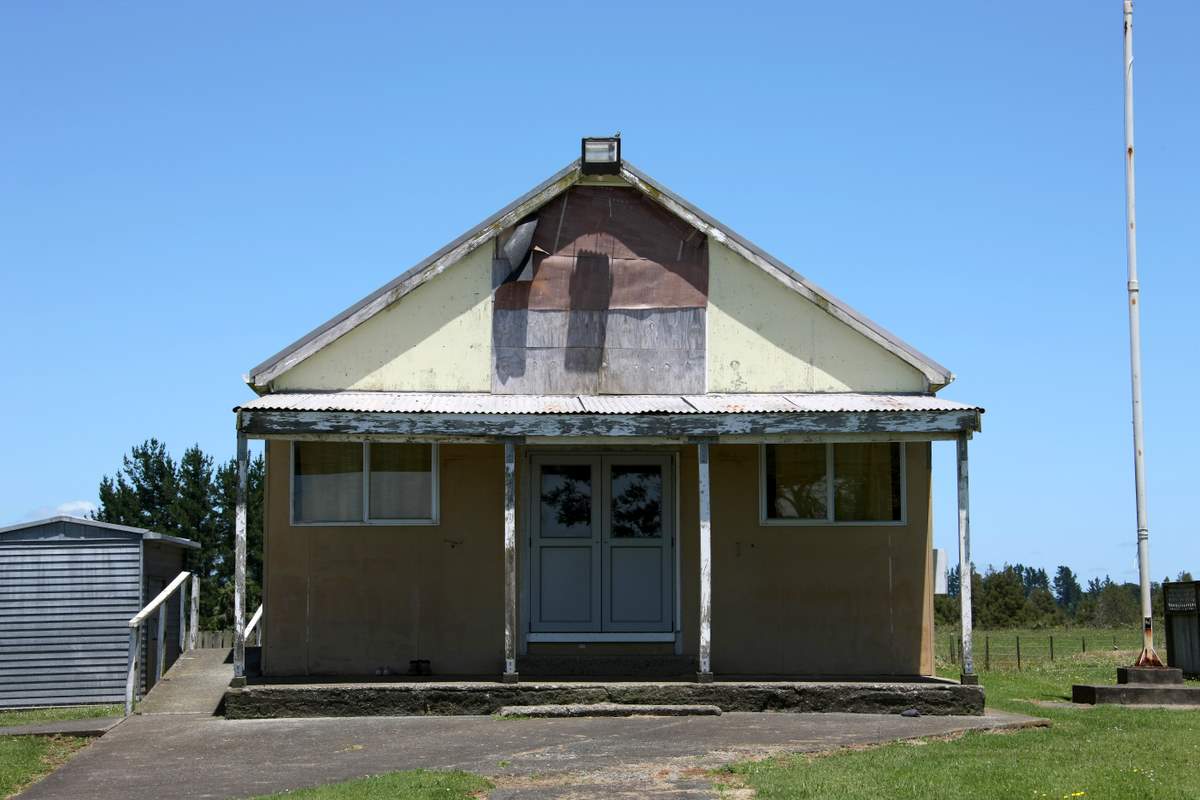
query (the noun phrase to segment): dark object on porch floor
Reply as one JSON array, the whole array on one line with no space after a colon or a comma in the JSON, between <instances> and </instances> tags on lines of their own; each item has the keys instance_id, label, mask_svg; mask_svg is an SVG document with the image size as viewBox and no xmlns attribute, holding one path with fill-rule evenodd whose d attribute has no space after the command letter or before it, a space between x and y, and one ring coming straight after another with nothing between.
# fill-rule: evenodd
<instances>
[{"instance_id":1,"label":"dark object on porch floor","mask_svg":"<svg viewBox=\"0 0 1200 800\"><path fill-rule=\"evenodd\" d=\"M712 683L670 682L529 682L512 685L491 681L467 682L399 682L258 684L226 693L225 712L229 719L295 717L449 715L494 714L505 706L566 705L609 703L625 705L715 705L723 711L839 712L900 714L907 709L917 709L923 715L982 715L985 697L982 687L933 682L717 681Z\"/></svg>"},{"instance_id":2,"label":"dark object on porch floor","mask_svg":"<svg viewBox=\"0 0 1200 800\"><path fill-rule=\"evenodd\" d=\"M1188 686L1184 683L1182 669L1176 668L1120 667L1118 671L1118 684L1114 686L1106 685L1073 685L1072 690L1072 699L1074 703L1091 704L1184 705L1200 705L1200 687Z\"/></svg>"}]
</instances>

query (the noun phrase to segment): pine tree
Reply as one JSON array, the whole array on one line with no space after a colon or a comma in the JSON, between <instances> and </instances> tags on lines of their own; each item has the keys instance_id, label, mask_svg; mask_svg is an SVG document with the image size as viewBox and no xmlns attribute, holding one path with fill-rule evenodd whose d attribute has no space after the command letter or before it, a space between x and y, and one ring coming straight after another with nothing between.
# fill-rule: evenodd
<instances>
[{"instance_id":1,"label":"pine tree","mask_svg":"<svg viewBox=\"0 0 1200 800\"><path fill-rule=\"evenodd\" d=\"M1068 615L1074 616L1084 593L1074 572L1067 566L1061 565L1057 568L1053 582L1053 593L1058 606Z\"/></svg>"},{"instance_id":2,"label":"pine tree","mask_svg":"<svg viewBox=\"0 0 1200 800\"><path fill-rule=\"evenodd\" d=\"M122 465L114 480L104 475L99 490L100 507L92 516L100 521L140 527L156 532L180 536L174 505L178 490L176 466L164 444L153 438L132 448L129 454L123 457Z\"/></svg>"},{"instance_id":3,"label":"pine tree","mask_svg":"<svg viewBox=\"0 0 1200 800\"><path fill-rule=\"evenodd\" d=\"M178 467L178 491L174 504L174 513L181 535L199 542L201 546L199 553L194 555L192 567L200 578L200 620L211 620L217 613L220 593L216 575L218 547L214 508L213 460L195 444L184 453Z\"/></svg>"}]
</instances>

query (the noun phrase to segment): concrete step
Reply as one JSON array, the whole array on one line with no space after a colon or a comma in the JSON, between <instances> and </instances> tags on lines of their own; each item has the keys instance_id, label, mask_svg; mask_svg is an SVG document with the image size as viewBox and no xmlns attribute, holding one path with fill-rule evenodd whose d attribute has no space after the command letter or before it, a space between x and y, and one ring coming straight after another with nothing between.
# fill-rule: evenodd
<instances>
[{"instance_id":1,"label":"concrete step","mask_svg":"<svg viewBox=\"0 0 1200 800\"><path fill-rule=\"evenodd\" d=\"M532 654L518 658L517 671L523 677L597 678L618 677L638 677L642 679L694 677L698 667L697 659L692 656L666 655L618 655Z\"/></svg>"},{"instance_id":2,"label":"concrete step","mask_svg":"<svg viewBox=\"0 0 1200 800\"><path fill-rule=\"evenodd\" d=\"M523 706L517 705L501 707L497 715L502 718L550 718L660 716L670 717L687 716L719 716L722 712L717 705L683 704L638 704L595 703L591 704L554 704Z\"/></svg>"},{"instance_id":3,"label":"concrete step","mask_svg":"<svg viewBox=\"0 0 1200 800\"><path fill-rule=\"evenodd\" d=\"M1115 685L1073 685L1072 690L1072 701L1080 704L1167 705L1200 706L1200 687L1187 685L1126 683Z\"/></svg>"}]
</instances>

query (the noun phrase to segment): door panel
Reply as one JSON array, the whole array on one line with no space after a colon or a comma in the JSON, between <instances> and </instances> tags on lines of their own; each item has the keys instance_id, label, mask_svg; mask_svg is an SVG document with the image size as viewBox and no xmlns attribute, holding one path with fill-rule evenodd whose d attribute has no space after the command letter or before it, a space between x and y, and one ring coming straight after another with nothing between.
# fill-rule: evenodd
<instances>
[{"instance_id":1,"label":"door panel","mask_svg":"<svg viewBox=\"0 0 1200 800\"><path fill-rule=\"evenodd\" d=\"M602 458L604 514L602 536L604 587L602 594L603 630L617 632L668 632L673 630L673 580L674 576L671 473L669 456L607 455Z\"/></svg>"},{"instance_id":2,"label":"door panel","mask_svg":"<svg viewBox=\"0 0 1200 800\"><path fill-rule=\"evenodd\" d=\"M599 494L600 460L594 456L536 456L533 462L530 532L531 632L592 632L601 630L600 540L601 506L592 497Z\"/></svg>"},{"instance_id":3,"label":"door panel","mask_svg":"<svg viewBox=\"0 0 1200 800\"><path fill-rule=\"evenodd\" d=\"M599 632L670 632L674 630L674 500L670 457L634 455L536 455L531 459L530 502L530 632L594 633Z\"/></svg>"}]
</instances>

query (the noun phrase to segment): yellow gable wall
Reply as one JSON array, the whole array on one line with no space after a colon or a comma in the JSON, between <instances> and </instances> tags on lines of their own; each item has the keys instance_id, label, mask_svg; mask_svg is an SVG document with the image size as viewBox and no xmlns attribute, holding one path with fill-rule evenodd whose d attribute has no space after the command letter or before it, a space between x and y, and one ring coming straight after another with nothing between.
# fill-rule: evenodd
<instances>
[{"instance_id":1,"label":"yellow gable wall","mask_svg":"<svg viewBox=\"0 0 1200 800\"><path fill-rule=\"evenodd\" d=\"M278 377L272 384L278 390L491 391L491 337L492 315L491 288L491 246L483 246L387 308Z\"/></svg>"},{"instance_id":2,"label":"yellow gable wall","mask_svg":"<svg viewBox=\"0 0 1200 800\"><path fill-rule=\"evenodd\" d=\"M922 373L792 291L719 242L710 240L710 277L707 319L707 375L709 392L753 392L926 391L926 382Z\"/></svg>"}]
</instances>

